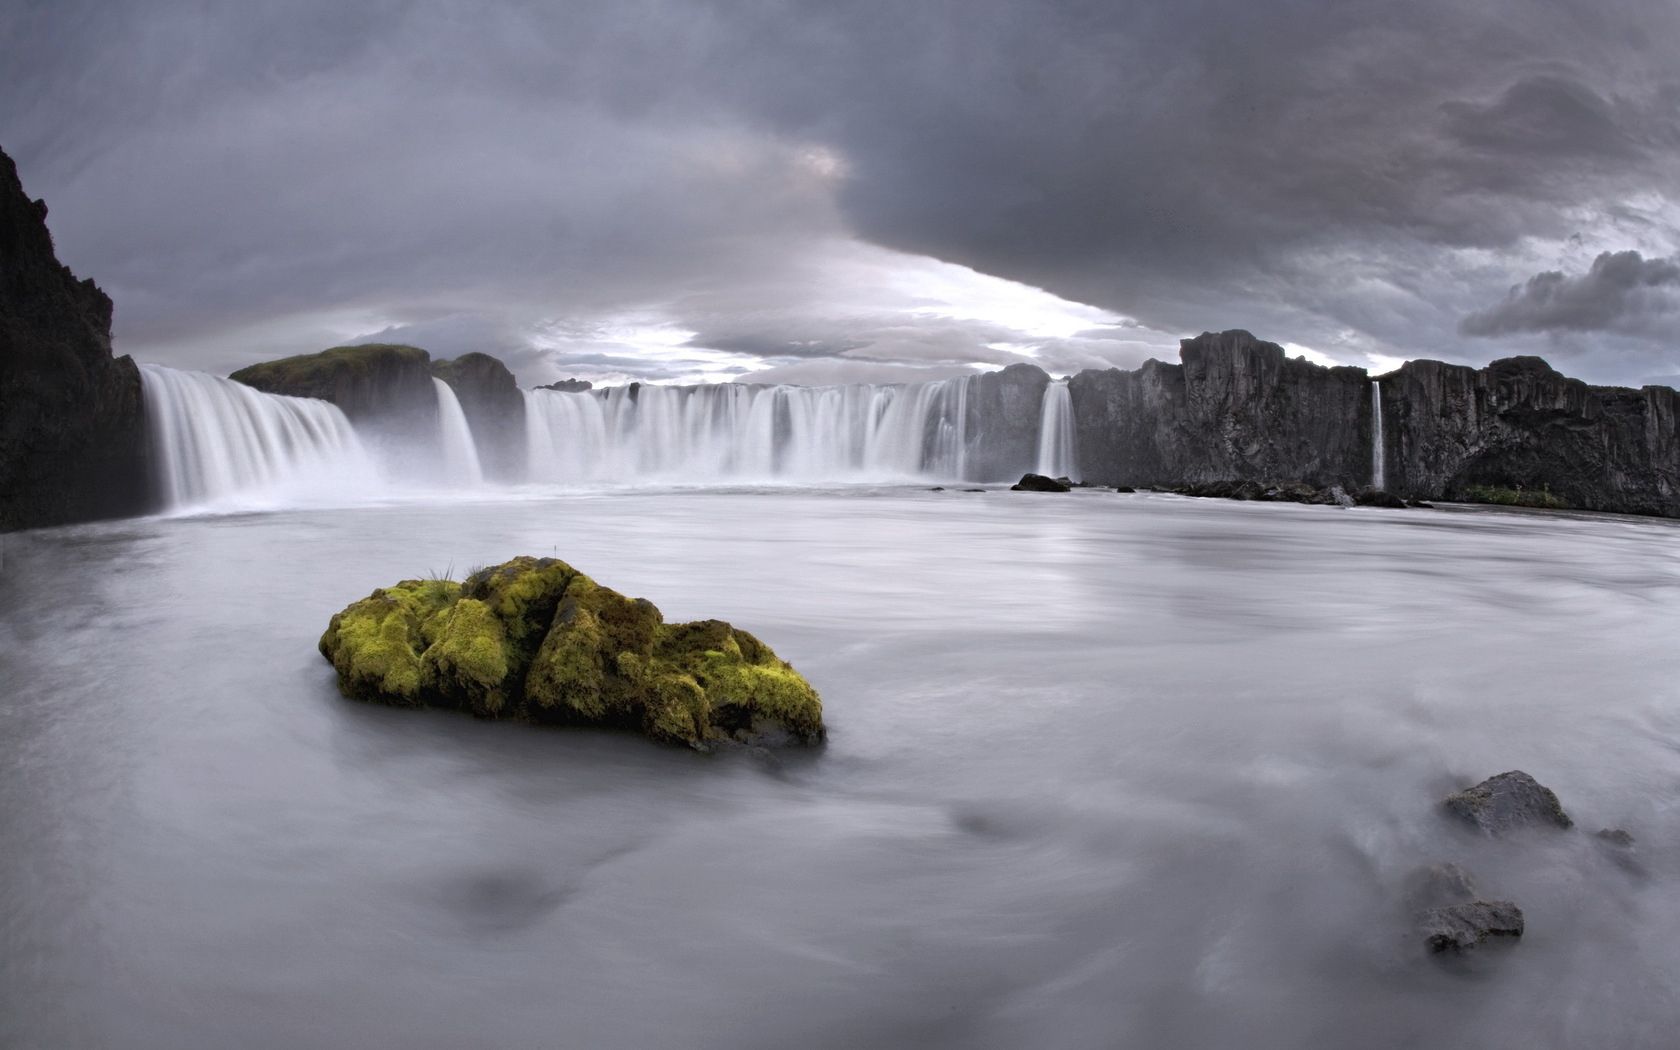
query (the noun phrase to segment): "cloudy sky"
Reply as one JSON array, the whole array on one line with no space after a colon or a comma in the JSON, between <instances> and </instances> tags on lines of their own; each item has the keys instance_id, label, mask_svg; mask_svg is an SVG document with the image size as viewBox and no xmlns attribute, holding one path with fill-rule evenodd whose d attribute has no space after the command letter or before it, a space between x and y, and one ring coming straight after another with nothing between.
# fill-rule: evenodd
<instances>
[{"instance_id":1,"label":"cloudy sky","mask_svg":"<svg viewBox=\"0 0 1680 1050\"><path fill-rule=\"evenodd\" d=\"M145 360L225 371L257 359L375 338L412 342L445 356L476 348L502 355L528 384L573 375L605 380L727 378L751 371L796 382L915 377L1032 359L1056 373L1175 355L1179 336L1239 326L1313 357L1381 369L1415 356L1479 363L1516 353L1541 353L1564 371L1606 383L1680 376L1680 11L1674 0L1178 0L1174 2L637 0L558 3L251 3L0 0L0 139L33 195L46 197L61 258L113 295L118 349Z\"/></svg>"}]
</instances>

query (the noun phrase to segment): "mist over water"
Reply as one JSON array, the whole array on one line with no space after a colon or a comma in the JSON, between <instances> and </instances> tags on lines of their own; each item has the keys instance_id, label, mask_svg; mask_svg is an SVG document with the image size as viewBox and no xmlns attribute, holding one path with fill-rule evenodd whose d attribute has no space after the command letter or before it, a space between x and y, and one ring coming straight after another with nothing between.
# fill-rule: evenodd
<instances>
[{"instance_id":1,"label":"mist over water","mask_svg":"<svg viewBox=\"0 0 1680 1050\"><path fill-rule=\"evenodd\" d=\"M198 1046L1068 1047L1664 1047L1680 1017L1679 695L1680 535L1673 522L1494 512L1344 510L1080 492L1059 497L854 489L842 492L698 492L396 506L114 523L5 536L0 618L7 683L0 804L0 1046ZM540 730L344 701L313 645L330 614L380 584L526 554L555 554L677 619L720 616L761 635L823 691L832 741L818 753L694 755L614 733ZM1444 967L1421 956L1398 901L1412 866L1457 860L1528 915L1521 942ZM1435 811L1444 792L1516 767L1555 789L1580 826L1576 833L1499 842L1462 835ZM1633 832L1639 868L1622 867L1590 835L1604 825Z\"/></svg>"}]
</instances>

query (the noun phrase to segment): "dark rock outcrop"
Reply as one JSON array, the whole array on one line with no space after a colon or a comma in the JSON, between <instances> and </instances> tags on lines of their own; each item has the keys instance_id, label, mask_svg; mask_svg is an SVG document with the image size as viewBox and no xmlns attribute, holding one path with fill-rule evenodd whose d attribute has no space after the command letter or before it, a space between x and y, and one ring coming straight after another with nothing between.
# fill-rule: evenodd
<instances>
[{"instance_id":1,"label":"dark rock outcrop","mask_svg":"<svg viewBox=\"0 0 1680 1050\"><path fill-rule=\"evenodd\" d=\"M573 378L568 378L551 383L539 385L534 389L545 389L563 392L586 392L593 389L593 382Z\"/></svg>"},{"instance_id":2,"label":"dark rock outcrop","mask_svg":"<svg viewBox=\"0 0 1680 1050\"><path fill-rule=\"evenodd\" d=\"M1435 952L1469 950L1493 937L1519 937L1524 933L1525 923L1523 913L1513 902L1500 900L1495 901L1475 900L1428 910L1420 915L1418 922L1419 930L1428 948Z\"/></svg>"},{"instance_id":3,"label":"dark rock outcrop","mask_svg":"<svg viewBox=\"0 0 1680 1050\"><path fill-rule=\"evenodd\" d=\"M1065 479L1056 479L1033 473L1025 473L1018 482L1011 486L1011 491L1065 493L1071 491L1072 485Z\"/></svg>"},{"instance_id":4,"label":"dark rock outcrop","mask_svg":"<svg viewBox=\"0 0 1680 1050\"><path fill-rule=\"evenodd\" d=\"M437 361L432 364L432 374L449 384L455 392L470 426L487 478L506 481L519 481L525 478L525 403L514 376L500 360L488 354L473 352L448 361Z\"/></svg>"},{"instance_id":5,"label":"dark rock outcrop","mask_svg":"<svg viewBox=\"0 0 1680 1050\"><path fill-rule=\"evenodd\" d=\"M1223 481L1174 486L1164 490L1175 494L1201 498L1212 498L1259 502L1283 502L1330 506L1349 506L1354 502L1340 487L1318 488L1299 482L1276 484L1265 484L1250 480L1240 481Z\"/></svg>"},{"instance_id":6,"label":"dark rock outcrop","mask_svg":"<svg viewBox=\"0 0 1680 1050\"><path fill-rule=\"evenodd\" d=\"M1478 368L1415 360L1378 379L1385 489L1409 502L1433 499L1680 516L1680 393L1665 387L1630 389L1594 386L1562 376L1537 357L1517 357ZM1249 481L1271 486L1287 480L1366 491L1374 481L1373 448L1378 431L1370 377L1360 368L1315 366L1239 329L1181 341L1181 365L1150 361L1134 371L1084 371L1070 379L1079 470L1086 480L1109 485L1188 486Z\"/></svg>"},{"instance_id":7,"label":"dark rock outcrop","mask_svg":"<svg viewBox=\"0 0 1680 1050\"><path fill-rule=\"evenodd\" d=\"M1352 498L1358 506L1368 506L1392 509L1406 509L1411 505L1404 499L1385 490L1367 489L1360 492Z\"/></svg>"},{"instance_id":8,"label":"dark rock outcrop","mask_svg":"<svg viewBox=\"0 0 1680 1050\"><path fill-rule=\"evenodd\" d=\"M1047 372L1036 366L1022 363L1011 365L999 371L982 374L969 381L966 396L966 476L972 480L1003 481L1032 470L1037 461L1039 434L1045 389L1051 380Z\"/></svg>"},{"instance_id":9,"label":"dark rock outcrop","mask_svg":"<svg viewBox=\"0 0 1680 1050\"><path fill-rule=\"evenodd\" d=\"M703 749L722 743L760 744L817 743L825 737L820 698L807 681L751 634L716 620L667 625L654 605L605 588L558 559L522 557L471 574L465 581L409 580L378 590L333 616L318 646L337 671L341 690L352 698L400 706L435 706L465 710L481 717L540 723L616 726L638 730L655 739Z\"/></svg>"},{"instance_id":10,"label":"dark rock outcrop","mask_svg":"<svg viewBox=\"0 0 1680 1050\"><path fill-rule=\"evenodd\" d=\"M1287 357L1282 347L1237 330L1182 340L1179 366L1151 360L1135 371L1082 371L1069 384L1076 425L1077 460L1084 479L1098 484L1142 486L1189 485L1212 482L1297 480L1320 489L1333 484L1366 484L1371 469L1370 383L1363 369L1327 368Z\"/></svg>"},{"instance_id":11,"label":"dark rock outcrop","mask_svg":"<svg viewBox=\"0 0 1680 1050\"><path fill-rule=\"evenodd\" d=\"M1680 392L1651 385L1638 390L1594 386L1562 376L1539 357L1518 357L1497 361L1480 370L1433 361L1411 361L1381 380L1389 488L1412 497L1680 516Z\"/></svg>"},{"instance_id":12,"label":"dark rock outcrop","mask_svg":"<svg viewBox=\"0 0 1680 1050\"><path fill-rule=\"evenodd\" d=\"M130 357L113 358L111 346L112 301L90 280L80 280L57 260L46 221L47 205L26 196L12 158L0 151L0 531L146 513L152 505L141 376Z\"/></svg>"},{"instance_id":13,"label":"dark rock outcrop","mask_svg":"<svg viewBox=\"0 0 1680 1050\"><path fill-rule=\"evenodd\" d=\"M1511 771L1491 777L1472 787L1448 796L1442 804L1449 813L1489 834L1497 835L1532 827L1570 828L1574 823L1563 809L1556 795L1522 771Z\"/></svg>"},{"instance_id":14,"label":"dark rock outcrop","mask_svg":"<svg viewBox=\"0 0 1680 1050\"><path fill-rule=\"evenodd\" d=\"M294 356L252 365L231 373L232 379L267 393L324 399L338 406L354 424L415 423L433 427L437 418L437 394L433 384L431 356L421 348L397 344L368 344L336 347L313 354Z\"/></svg>"},{"instance_id":15,"label":"dark rock outcrop","mask_svg":"<svg viewBox=\"0 0 1680 1050\"><path fill-rule=\"evenodd\" d=\"M1473 877L1458 864L1444 863L1417 869L1408 880L1406 900L1413 913L1414 928L1429 950L1435 952L1459 952L1471 949L1493 937L1521 937L1526 923L1521 909L1511 901L1480 899Z\"/></svg>"}]
</instances>

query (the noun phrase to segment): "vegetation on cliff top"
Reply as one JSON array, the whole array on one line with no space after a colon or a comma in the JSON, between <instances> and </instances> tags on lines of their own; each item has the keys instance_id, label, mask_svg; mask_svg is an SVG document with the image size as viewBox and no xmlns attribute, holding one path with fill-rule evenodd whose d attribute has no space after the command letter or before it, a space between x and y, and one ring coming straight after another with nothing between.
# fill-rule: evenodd
<instances>
[{"instance_id":1,"label":"vegetation on cliff top","mask_svg":"<svg viewBox=\"0 0 1680 1050\"><path fill-rule=\"evenodd\" d=\"M317 353L293 356L251 365L232 373L230 378L264 390L276 386L291 388L306 387L328 382L346 374L371 374L381 363L391 360L415 364L423 370L429 368L430 355L424 349L402 344L365 344L334 347Z\"/></svg>"},{"instance_id":2,"label":"vegetation on cliff top","mask_svg":"<svg viewBox=\"0 0 1680 1050\"><path fill-rule=\"evenodd\" d=\"M320 651L336 667L342 692L353 698L401 706L437 706L463 709L482 717L545 723L607 725L638 730L655 739L705 749L719 743L820 742L824 736L820 698L807 681L754 636L717 620L667 625L656 606L603 587L558 559L523 557L472 573L465 581L409 580L379 590L334 615L320 641Z\"/></svg>"}]
</instances>

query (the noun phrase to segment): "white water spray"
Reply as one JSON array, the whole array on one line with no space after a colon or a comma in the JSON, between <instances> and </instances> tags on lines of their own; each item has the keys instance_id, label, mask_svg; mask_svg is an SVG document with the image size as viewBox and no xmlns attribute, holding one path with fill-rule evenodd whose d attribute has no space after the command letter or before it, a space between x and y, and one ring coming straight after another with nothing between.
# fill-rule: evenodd
<instances>
[{"instance_id":1,"label":"white water spray","mask_svg":"<svg viewBox=\"0 0 1680 1050\"><path fill-rule=\"evenodd\" d=\"M1384 433L1380 381L1373 380L1371 389L1373 418L1372 475L1372 487L1377 490L1386 490Z\"/></svg>"},{"instance_id":2,"label":"white water spray","mask_svg":"<svg viewBox=\"0 0 1680 1050\"><path fill-rule=\"evenodd\" d=\"M699 482L793 479L804 482L965 477L968 450L967 391L973 376L918 384L817 387L720 385L693 387L637 386L590 392L526 391L526 438L531 481L564 483L636 480Z\"/></svg>"},{"instance_id":3,"label":"white water spray","mask_svg":"<svg viewBox=\"0 0 1680 1050\"><path fill-rule=\"evenodd\" d=\"M234 381L207 374L148 364L141 366L145 404L165 507L172 510L225 507L265 506L283 502L356 498L378 483L378 471L342 411L324 400L266 394Z\"/></svg>"},{"instance_id":4,"label":"white water spray","mask_svg":"<svg viewBox=\"0 0 1680 1050\"><path fill-rule=\"evenodd\" d=\"M439 413L439 432L441 459L441 480L457 484L477 485L483 483L483 471L469 423L454 391L444 380L434 377Z\"/></svg>"},{"instance_id":5,"label":"white water spray","mask_svg":"<svg viewBox=\"0 0 1680 1050\"><path fill-rule=\"evenodd\" d=\"M1053 380L1046 386L1042 401L1036 472L1050 478L1071 477L1074 471L1074 424L1070 391L1067 383Z\"/></svg>"}]
</instances>

